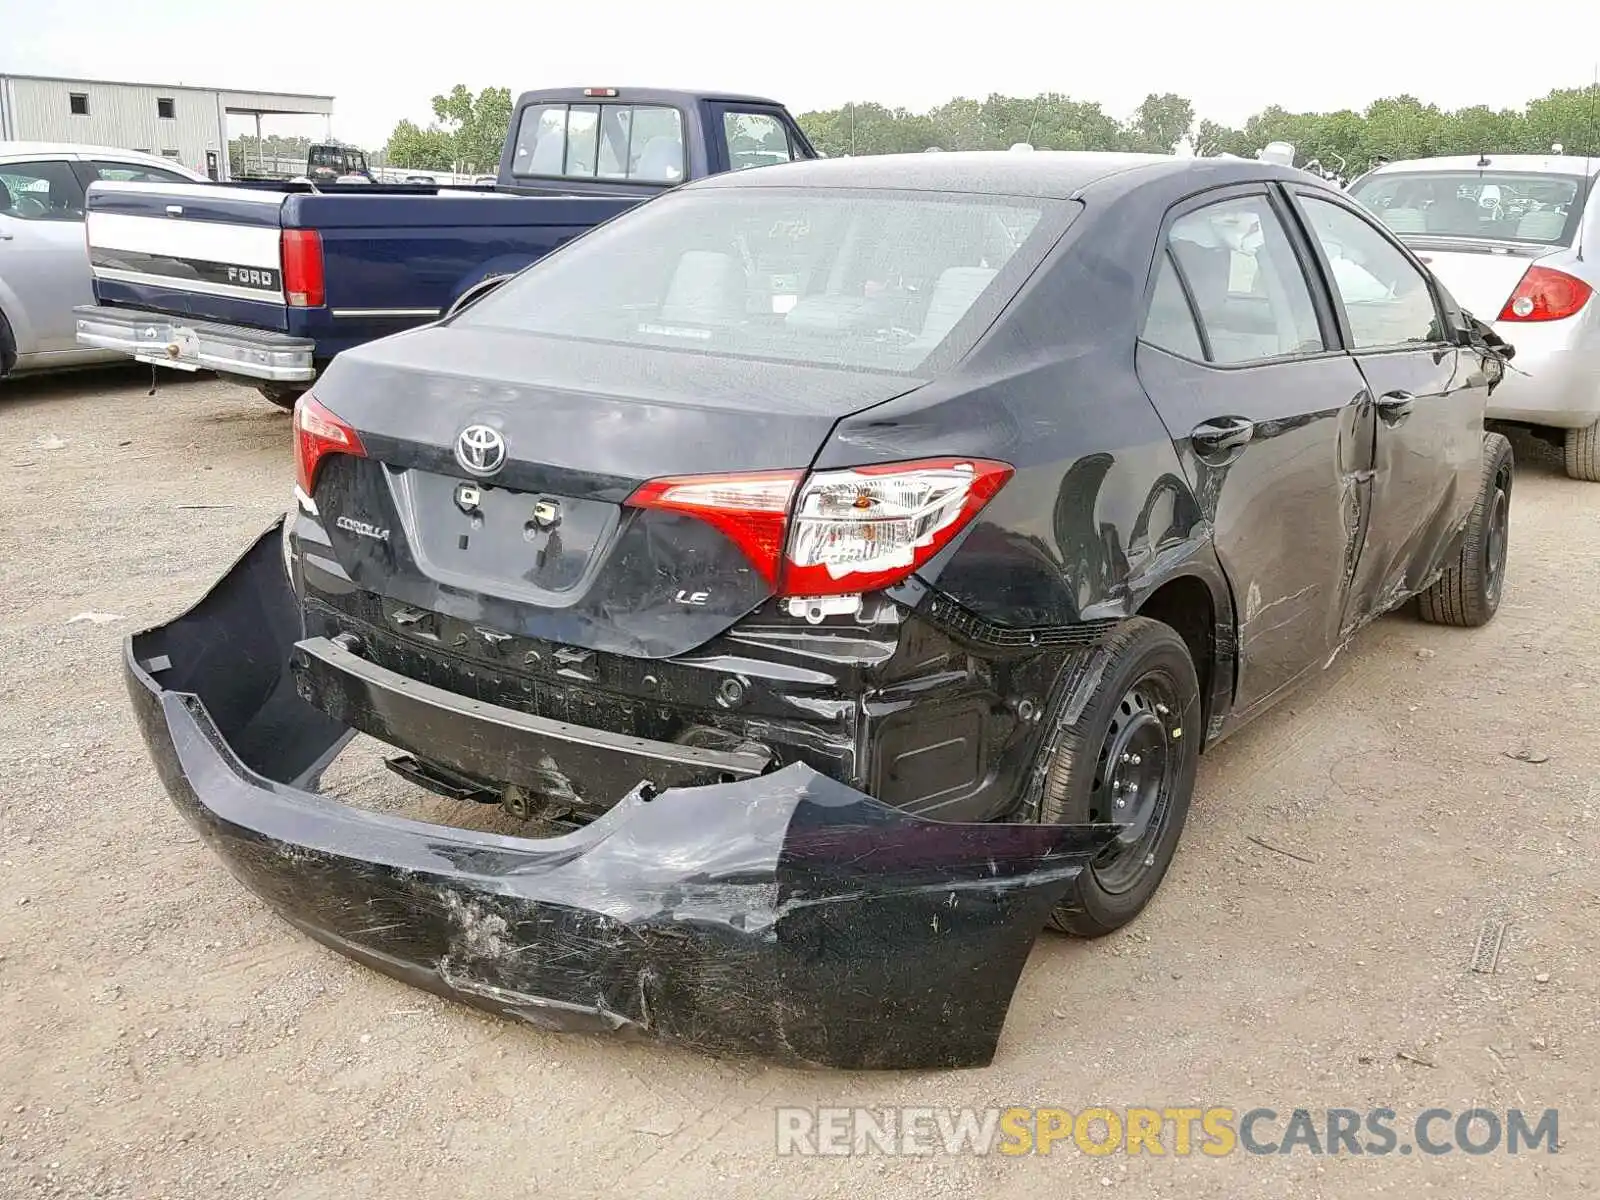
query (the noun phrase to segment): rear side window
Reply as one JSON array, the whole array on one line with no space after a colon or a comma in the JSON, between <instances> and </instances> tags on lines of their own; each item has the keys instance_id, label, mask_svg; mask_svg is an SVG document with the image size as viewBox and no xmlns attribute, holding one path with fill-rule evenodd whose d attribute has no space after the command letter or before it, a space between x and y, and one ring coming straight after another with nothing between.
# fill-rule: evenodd
<instances>
[{"instance_id":1,"label":"rear side window","mask_svg":"<svg viewBox=\"0 0 1600 1200\"><path fill-rule=\"evenodd\" d=\"M1325 350L1308 283L1281 222L1264 194L1227 199L1183 215L1171 227L1167 249L1189 290L1213 363L1235 364Z\"/></svg>"},{"instance_id":2,"label":"rear side window","mask_svg":"<svg viewBox=\"0 0 1600 1200\"><path fill-rule=\"evenodd\" d=\"M724 186L671 193L549 255L460 314L458 323L603 343L812 365L913 372L938 350L959 357L993 320L1078 207L1070 202L978 195Z\"/></svg>"},{"instance_id":3,"label":"rear side window","mask_svg":"<svg viewBox=\"0 0 1600 1200\"><path fill-rule=\"evenodd\" d=\"M54 220L81 221L84 217L84 193L69 164L64 161L42 161L38 162L0 164L0 213L23 220Z\"/></svg>"},{"instance_id":4,"label":"rear side window","mask_svg":"<svg viewBox=\"0 0 1600 1200\"><path fill-rule=\"evenodd\" d=\"M1353 349L1389 347L1440 340L1443 333L1427 278L1378 230L1360 216L1336 204L1303 194L1300 199L1313 233L1328 258L1333 281L1348 321Z\"/></svg>"},{"instance_id":5,"label":"rear side window","mask_svg":"<svg viewBox=\"0 0 1600 1200\"><path fill-rule=\"evenodd\" d=\"M793 156L787 129L779 119L768 113L744 112L728 112L722 117L730 167L734 171L791 161Z\"/></svg>"},{"instance_id":6,"label":"rear side window","mask_svg":"<svg viewBox=\"0 0 1600 1200\"><path fill-rule=\"evenodd\" d=\"M1205 354L1194 316L1172 260L1171 251L1166 251L1161 258L1142 336L1147 343L1172 353L1203 361Z\"/></svg>"},{"instance_id":7,"label":"rear side window","mask_svg":"<svg viewBox=\"0 0 1600 1200\"><path fill-rule=\"evenodd\" d=\"M514 177L559 177L661 183L679 183L686 175L682 113L673 107L591 103L531 105L521 112L511 168Z\"/></svg>"}]
</instances>

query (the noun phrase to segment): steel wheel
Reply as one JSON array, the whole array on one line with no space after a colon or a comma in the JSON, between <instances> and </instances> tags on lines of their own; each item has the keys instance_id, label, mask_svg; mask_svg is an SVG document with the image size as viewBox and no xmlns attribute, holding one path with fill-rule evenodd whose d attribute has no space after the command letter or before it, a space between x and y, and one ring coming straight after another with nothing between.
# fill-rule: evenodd
<instances>
[{"instance_id":1,"label":"steel wheel","mask_svg":"<svg viewBox=\"0 0 1600 1200\"><path fill-rule=\"evenodd\" d=\"M1125 829L1094 865L1096 880L1105 891L1116 894L1128 891L1154 862L1154 849L1170 806L1176 767L1175 739L1183 732L1174 714L1178 706L1173 681L1157 670L1141 676L1129 687L1117 705L1098 755L1089 804L1089 820L1119 824Z\"/></svg>"}]
</instances>

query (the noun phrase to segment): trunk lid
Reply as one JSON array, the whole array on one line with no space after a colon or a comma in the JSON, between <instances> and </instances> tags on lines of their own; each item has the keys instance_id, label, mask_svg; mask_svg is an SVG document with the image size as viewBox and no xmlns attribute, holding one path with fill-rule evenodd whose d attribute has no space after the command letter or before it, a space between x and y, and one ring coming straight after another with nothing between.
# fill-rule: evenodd
<instances>
[{"instance_id":1,"label":"trunk lid","mask_svg":"<svg viewBox=\"0 0 1600 1200\"><path fill-rule=\"evenodd\" d=\"M772 583L728 533L697 517L623 504L641 483L663 477L808 468L838 419L903 393L921 382L906 376L771 363L644 347L605 345L502 330L438 326L371 343L339 356L315 390L319 401L358 432L368 457L331 457L318 476L315 498L339 563L358 586L410 609L397 618L411 635L427 637L432 613L479 622L491 633L648 657L680 654L716 636L772 596ZM489 429L505 457L493 473L469 470L457 448L465 430Z\"/></svg>"},{"instance_id":2,"label":"trunk lid","mask_svg":"<svg viewBox=\"0 0 1600 1200\"><path fill-rule=\"evenodd\" d=\"M1457 302L1464 308L1487 323L1496 320L1519 281L1534 261L1557 251L1560 247L1416 237L1401 238L1434 273Z\"/></svg>"}]
</instances>

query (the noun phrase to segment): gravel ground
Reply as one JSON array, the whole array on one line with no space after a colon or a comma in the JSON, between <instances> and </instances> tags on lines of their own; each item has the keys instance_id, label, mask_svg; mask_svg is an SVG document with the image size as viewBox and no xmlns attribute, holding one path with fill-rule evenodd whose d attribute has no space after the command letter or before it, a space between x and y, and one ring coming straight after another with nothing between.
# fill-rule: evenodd
<instances>
[{"instance_id":1,"label":"gravel ground","mask_svg":"<svg viewBox=\"0 0 1600 1200\"><path fill-rule=\"evenodd\" d=\"M1365 632L1321 679L1205 758L1186 841L1158 899L1134 927L1093 944L1041 939L1020 985L995 1065L979 1072L880 1075L794 1072L665 1049L543 1034L421 994L355 965L296 934L235 883L172 810L143 751L119 680L120 639L186 606L287 503L292 470L287 417L249 392L207 379L164 382L155 398L138 371L0 384L0 1029L0 1196L205 1197L805 1196L968 1197L1101 1194L1249 1197L1584 1195L1600 1186L1597 823L1600 488L1568 481L1532 443L1520 442L1507 599L1485 631L1451 631L1392 616ZM1183 1106L1393 1108L1404 1123L1425 1108L1560 1109L1560 1154L1088 1157L1067 1144L1048 1157L778 1157L775 1105ZM1468 969L1480 925L1508 921L1496 975ZM352 792L379 787L371 755L341 773Z\"/></svg>"}]
</instances>

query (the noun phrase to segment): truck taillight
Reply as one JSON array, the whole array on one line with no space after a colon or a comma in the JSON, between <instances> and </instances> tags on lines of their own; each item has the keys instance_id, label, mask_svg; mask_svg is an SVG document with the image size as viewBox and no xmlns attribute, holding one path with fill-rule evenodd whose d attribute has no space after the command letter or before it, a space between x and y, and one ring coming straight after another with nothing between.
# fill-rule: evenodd
<instances>
[{"instance_id":1,"label":"truck taillight","mask_svg":"<svg viewBox=\"0 0 1600 1200\"><path fill-rule=\"evenodd\" d=\"M950 458L880 465L802 475L795 471L685 477L653 481L640 487L628 501L632 506L683 512L713 524L740 546L757 570L784 596L825 596L867 592L903 581L943 549L991 499L1014 473L1008 464L983 460Z\"/></svg>"},{"instance_id":2,"label":"truck taillight","mask_svg":"<svg viewBox=\"0 0 1600 1200\"><path fill-rule=\"evenodd\" d=\"M302 493L308 497L313 496L317 472L323 459L331 454L346 454L365 458L365 449L356 431L322 404L311 393L305 393L296 401L293 418L297 482Z\"/></svg>"},{"instance_id":3,"label":"truck taillight","mask_svg":"<svg viewBox=\"0 0 1600 1200\"><path fill-rule=\"evenodd\" d=\"M1535 265L1529 267L1507 301L1499 316L1499 321L1532 322L1564 319L1577 313L1589 299L1593 289L1582 280L1556 269Z\"/></svg>"},{"instance_id":4,"label":"truck taillight","mask_svg":"<svg viewBox=\"0 0 1600 1200\"><path fill-rule=\"evenodd\" d=\"M302 229L283 229L281 236L281 252L282 282L287 304L293 307L311 308L324 306L325 296L322 243L318 231Z\"/></svg>"}]
</instances>

